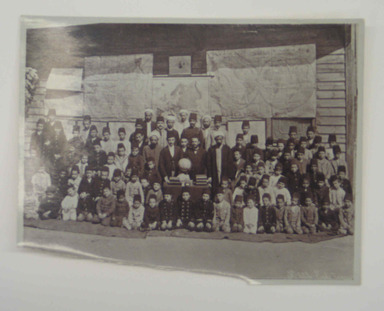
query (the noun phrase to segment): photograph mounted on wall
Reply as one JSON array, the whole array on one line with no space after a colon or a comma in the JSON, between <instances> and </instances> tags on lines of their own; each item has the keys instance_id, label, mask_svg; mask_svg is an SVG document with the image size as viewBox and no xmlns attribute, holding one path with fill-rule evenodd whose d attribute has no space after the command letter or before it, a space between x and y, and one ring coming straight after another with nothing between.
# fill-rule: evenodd
<instances>
[{"instance_id":1,"label":"photograph mounted on wall","mask_svg":"<svg viewBox=\"0 0 384 311\"><path fill-rule=\"evenodd\" d=\"M275 284L359 284L361 249L361 142L363 31L363 20L299 20L295 21L239 20L135 20L104 18L26 17L21 22L20 140L19 246L72 254L87 258L157 268L216 274L242 278L252 283Z\"/></svg>"}]
</instances>

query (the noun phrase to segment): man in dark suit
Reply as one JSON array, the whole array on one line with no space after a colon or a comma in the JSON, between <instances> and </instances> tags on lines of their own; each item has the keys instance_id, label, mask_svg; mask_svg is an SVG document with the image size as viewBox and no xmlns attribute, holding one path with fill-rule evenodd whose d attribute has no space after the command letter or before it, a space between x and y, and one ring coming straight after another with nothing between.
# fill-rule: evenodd
<instances>
[{"instance_id":1,"label":"man in dark suit","mask_svg":"<svg viewBox=\"0 0 384 311\"><path fill-rule=\"evenodd\" d=\"M168 145L161 150L159 160L159 172L162 178L167 182L169 182L169 177L177 176L178 172L178 162L182 157L182 153L181 148L175 145L176 139L175 134L171 132L167 132L167 141Z\"/></svg>"},{"instance_id":2,"label":"man in dark suit","mask_svg":"<svg viewBox=\"0 0 384 311\"><path fill-rule=\"evenodd\" d=\"M208 151L207 160L207 174L212 183L212 187L215 189L220 185L222 178L226 177L227 178L234 179L234 172L233 157L232 152L229 146L223 143L224 138L224 134L220 131L216 131L214 138L216 144L211 147Z\"/></svg>"},{"instance_id":3,"label":"man in dark suit","mask_svg":"<svg viewBox=\"0 0 384 311\"><path fill-rule=\"evenodd\" d=\"M145 109L144 114L145 118L144 119L144 124L143 128L145 135L146 140L148 140L150 136L150 133L156 129L156 122L152 121L153 115L153 110L148 108L149 109ZM147 142L148 144L148 141Z\"/></svg>"},{"instance_id":4,"label":"man in dark suit","mask_svg":"<svg viewBox=\"0 0 384 311\"><path fill-rule=\"evenodd\" d=\"M192 136L191 143L192 148L187 150L187 157L191 160L192 166L190 173L191 178L194 179L197 174L206 174L207 169L206 164L206 157L207 153L204 148L201 147L201 142L199 138L200 137L193 137Z\"/></svg>"}]
</instances>

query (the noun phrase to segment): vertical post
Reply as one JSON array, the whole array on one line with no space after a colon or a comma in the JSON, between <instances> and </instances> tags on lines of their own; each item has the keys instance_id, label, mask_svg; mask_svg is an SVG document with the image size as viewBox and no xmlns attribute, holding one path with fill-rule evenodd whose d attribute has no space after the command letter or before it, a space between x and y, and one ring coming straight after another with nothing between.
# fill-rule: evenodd
<instances>
[{"instance_id":1,"label":"vertical post","mask_svg":"<svg viewBox=\"0 0 384 311\"><path fill-rule=\"evenodd\" d=\"M357 68L356 59L357 61L356 52L356 25L345 25L345 63L346 85L346 135L346 160L348 164L349 177L353 182L354 174L354 164L356 157L357 119Z\"/></svg>"}]
</instances>

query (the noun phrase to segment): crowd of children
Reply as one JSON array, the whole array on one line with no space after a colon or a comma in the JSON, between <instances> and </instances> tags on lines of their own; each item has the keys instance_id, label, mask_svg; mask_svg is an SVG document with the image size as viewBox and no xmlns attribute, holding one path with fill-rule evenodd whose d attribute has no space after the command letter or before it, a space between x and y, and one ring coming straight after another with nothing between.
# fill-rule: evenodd
<instances>
[{"instance_id":1,"label":"crowd of children","mask_svg":"<svg viewBox=\"0 0 384 311\"><path fill-rule=\"evenodd\" d=\"M57 120L54 109L49 111L47 120L39 119L31 140L31 154L37 165L30 179L36 204L36 212L25 216L34 218L99 223L105 226L123 227L129 230L169 230L181 228L197 231L221 231L225 232L311 234L321 231L327 231L337 234L354 234L354 215L352 186L348 178L347 163L341 157L342 152L335 135L329 135L328 143L324 144L313 126L308 127L305 137L297 138L297 127L291 126L286 140L267 138L264 148L260 148L257 134L250 134L250 121L242 121L242 133L237 133L235 146L229 147L226 142L227 135L220 116L211 117L204 115L198 128L196 114L182 110L179 115L158 116L153 122L153 111L146 109L144 119L137 119L134 132L128 137L124 127L118 130L118 141L112 141L110 128L104 126L101 137L90 116L83 117L83 126L73 125L73 137L67 141L61 122ZM190 185L183 187L180 196L175 197L167 186L169 178L178 175L178 162L186 157L193 164L188 174L192 181L199 174L206 174L211 187L202 188L200 197L192 197Z\"/></svg>"}]
</instances>

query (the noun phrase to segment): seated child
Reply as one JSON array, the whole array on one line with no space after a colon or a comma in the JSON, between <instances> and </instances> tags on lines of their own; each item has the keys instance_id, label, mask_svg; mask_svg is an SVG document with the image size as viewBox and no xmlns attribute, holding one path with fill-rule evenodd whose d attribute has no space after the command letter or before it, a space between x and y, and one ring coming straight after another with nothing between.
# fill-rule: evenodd
<instances>
[{"instance_id":1,"label":"seated child","mask_svg":"<svg viewBox=\"0 0 384 311\"><path fill-rule=\"evenodd\" d=\"M238 195L234 198L234 204L232 208L231 209L230 223L232 232L243 232L244 227L243 212L244 200L242 196Z\"/></svg>"},{"instance_id":2,"label":"seated child","mask_svg":"<svg viewBox=\"0 0 384 311\"><path fill-rule=\"evenodd\" d=\"M62 219L64 221L66 221L71 220L76 221L77 217L77 213L76 211L78 204L78 195L76 190L74 186L70 186L67 191L68 191L68 193L62 201L61 203Z\"/></svg>"},{"instance_id":3,"label":"seated child","mask_svg":"<svg viewBox=\"0 0 384 311\"><path fill-rule=\"evenodd\" d=\"M125 192L126 190L126 185L122 178L122 171L119 169L115 169L113 173L113 178L111 182L111 189L112 193L116 198L118 190L119 191L121 191Z\"/></svg>"},{"instance_id":4,"label":"seated child","mask_svg":"<svg viewBox=\"0 0 384 311\"><path fill-rule=\"evenodd\" d=\"M330 205L329 197L323 199L322 202L321 208L319 210L319 230L324 231L330 231L334 233L337 233L339 229L339 209L336 209Z\"/></svg>"},{"instance_id":5,"label":"seated child","mask_svg":"<svg viewBox=\"0 0 384 311\"><path fill-rule=\"evenodd\" d=\"M232 197L233 197L231 188L230 187L229 179L227 177L223 177L222 179L221 186L222 190L223 188L224 194L224 200L228 202L230 204L232 204Z\"/></svg>"},{"instance_id":6,"label":"seated child","mask_svg":"<svg viewBox=\"0 0 384 311\"><path fill-rule=\"evenodd\" d=\"M49 186L51 186L51 180L50 176L45 170L43 163L41 163L37 172L33 175L32 179L33 193L36 199L37 203L41 202L45 195L46 191Z\"/></svg>"},{"instance_id":7,"label":"seated child","mask_svg":"<svg viewBox=\"0 0 384 311\"><path fill-rule=\"evenodd\" d=\"M157 230L160 226L160 217L159 208L157 202L157 198L155 195L151 195L148 200L148 204L145 209L144 216L144 220L142 224L142 229L145 230Z\"/></svg>"},{"instance_id":8,"label":"seated child","mask_svg":"<svg viewBox=\"0 0 384 311\"><path fill-rule=\"evenodd\" d=\"M271 187L275 187L277 184L279 180L283 175L282 176L283 166L281 163L278 163L275 167L275 169L274 174L270 176L270 180L269 183Z\"/></svg>"},{"instance_id":9,"label":"seated child","mask_svg":"<svg viewBox=\"0 0 384 311\"><path fill-rule=\"evenodd\" d=\"M286 187L287 181L286 177L282 176L278 181L278 182L275 188L274 189L274 196L276 197L280 194L284 196L285 201L287 205L290 205L291 203L291 197L290 193Z\"/></svg>"},{"instance_id":10,"label":"seated child","mask_svg":"<svg viewBox=\"0 0 384 311\"><path fill-rule=\"evenodd\" d=\"M347 170L345 165L344 167L343 165L338 167L337 172L340 182L340 187L347 193L352 195L352 189L351 182L347 179L346 174Z\"/></svg>"},{"instance_id":11,"label":"seated child","mask_svg":"<svg viewBox=\"0 0 384 311\"><path fill-rule=\"evenodd\" d=\"M149 190L147 196L147 204L148 202L149 196L154 195L152 194L156 195L157 199L157 203L158 205L163 198L163 194L161 188L161 179L157 179L153 181L152 185L152 189Z\"/></svg>"},{"instance_id":12,"label":"seated child","mask_svg":"<svg viewBox=\"0 0 384 311\"><path fill-rule=\"evenodd\" d=\"M126 229L131 230L136 230L140 229L141 226L144 218L144 215L145 209L141 202L142 202L142 198L138 195L134 195L132 207L129 209L128 218L124 218L123 221L123 225Z\"/></svg>"},{"instance_id":13,"label":"seated child","mask_svg":"<svg viewBox=\"0 0 384 311\"><path fill-rule=\"evenodd\" d=\"M156 167L156 163L154 158L153 157L149 157L145 166L143 177L151 184L153 181L161 179L161 177Z\"/></svg>"},{"instance_id":14,"label":"seated child","mask_svg":"<svg viewBox=\"0 0 384 311\"><path fill-rule=\"evenodd\" d=\"M329 192L331 206L332 204L334 208L341 208L344 204L344 198L346 194L344 190L341 187L339 178L336 176L331 176L333 177L329 180L332 186Z\"/></svg>"},{"instance_id":15,"label":"seated child","mask_svg":"<svg viewBox=\"0 0 384 311\"><path fill-rule=\"evenodd\" d=\"M140 180L142 186L144 197L145 202L147 202L148 194L151 189L151 186L148 180L144 177L143 176Z\"/></svg>"},{"instance_id":16,"label":"seated child","mask_svg":"<svg viewBox=\"0 0 384 311\"><path fill-rule=\"evenodd\" d=\"M301 234L303 233L301 227L301 209L299 205L300 194L295 192L292 196L292 201L290 205L286 206L284 217L285 229L286 233L291 234L295 233L297 234Z\"/></svg>"},{"instance_id":17,"label":"seated child","mask_svg":"<svg viewBox=\"0 0 384 311\"><path fill-rule=\"evenodd\" d=\"M311 193L307 193L305 197L305 203L301 208L301 220L302 230L303 232L308 234L309 233L314 234L317 232L318 220L318 211L317 207L313 203L313 197Z\"/></svg>"},{"instance_id":18,"label":"seated child","mask_svg":"<svg viewBox=\"0 0 384 311\"><path fill-rule=\"evenodd\" d=\"M210 201L210 190L208 189L204 189L202 194L202 198L200 199L196 205L196 231L204 231L202 230L209 232L212 230L213 208L213 203L211 199Z\"/></svg>"},{"instance_id":19,"label":"seated child","mask_svg":"<svg viewBox=\"0 0 384 311\"><path fill-rule=\"evenodd\" d=\"M144 202L144 195L141 184L139 178L138 171L135 167L131 172L130 181L127 183L126 188L126 192L125 192L128 203L129 203L131 207L133 203L133 199L135 195L139 195L142 201L142 205Z\"/></svg>"},{"instance_id":20,"label":"seated child","mask_svg":"<svg viewBox=\"0 0 384 311\"><path fill-rule=\"evenodd\" d=\"M276 223L276 211L275 207L271 204L271 196L267 193L265 194L264 194L262 199L263 201L263 205L259 207L258 216L258 227L257 231L260 233L275 233L277 224Z\"/></svg>"},{"instance_id":21,"label":"seated child","mask_svg":"<svg viewBox=\"0 0 384 311\"><path fill-rule=\"evenodd\" d=\"M255 203L255 198L251 196L250 195L247 199L247 204L243 211L244 233L255 234L257 233L258 217L258 210Z\"/></svg>"},{"instance_id":22,"label":"seated child","mask_svg":"<svg viewBox=\"0 0 384 311\"><path fill-rule=\"evenodd\" d=\"M246 192L247 185L247 181L245 176L241 176L240 181L239 179L239 184L235 189L233 193L231 201L229 203L233 202L233 201L236 196L240 196L244 198L246 193L245 190Z\"/></svg>"},{"instance_id":23,"label":"seated child","mask_svg":"<svg viewBox=\"0 0 384 311\"><path fill-rule=\"evenodd\" d=\"M114 213L116 205L116 200L114 196L113 196L111 192L110 187L106 186L103 190L103 196L97 201L96 208L96 214L93 219L93 223L100 223L100 221L103 226L110 226L112 215Z\"/></svg>"},{"instance_id":24,"label":"seated child","mask_svg":"<svg viewBox=\"0 0 384 311\"><path fill-rule=\"evenodd\" d=\"M78 190L79 198L77 212L77 221L85 221L92 222L95 212L94 195L94 186L93 167L87 166L85 170L85 174L79 186Z\"/></svg>"},{"instance_id":25,"label":"seated child","mask_svg":"<svg viewBox=\"0 0 384 311\"><path fill-rule=\"evenodd\" d=\"M176 215L176 207L175 203L172 199L172 195L170 191L166 188L164 191L164 199L160 201L159 205L160 217L160 222L161 224L160 229L163 230L172 230L175 223L174 223Z\"/></svg>"},{"instance_id":26,"label":"seated child","mask_svg":"<svg viewBox=\"0 0 384 311\"><path fill-rule=\"evenodd\" d=\"M217 191L216 197L216 201L214 204L213 228L214 231L223 231L227 233L231 232L230 231L230 219L231 207L229 203L224 199L225 194L225 190L223 188L219 188Z\"/></svg>"},{"instance_id":27,"label":"seated child","mask_svg":"<svg viewBox=\"0 0 384 311\"><path fill-rule=\"evenodd\" d=\"M287 174L287 189L288 189L290 193L298 192L300 187L301 179L302 176L301 175L299 171L299 167L298 160L293 158L290 164L290 170Z\"/></svg>"},{"instance_id":28,"label":"seated child","mask_svg":"<svg viewBox=\"0 0 384 311\"><path fill-rule=\"evenodd\" d=\"M68 186L71 187L71 186L75 187L76 192L77 191L79 187L81 180L79 168L75 165L72 168L71 172L70 177L68 180Z\"/></svg>"},{"instance_id":29,"label":"seated child","mask_svg":"<svg viewBox=\"0 0 384 311\"><path fill-rule=\"evenodd\" d=\"M117 167L115 164L115 153L113 152L109 152L107 155L107 160L105 166L108 167L109 171L109 175L108 177L111 181L113 178L113 174Z\"/></svg>"},{"instance_id":30,"label":"seated child","mask_svg":"<svg viewBox=\"0 0 384 311\"><path fill-rule=\"evenodd\" d=\"M353 235L354 233L354 210L352 202L352 195L350 194L346 194L344 200L344 204L341 209L340 207L339 214L340 227L339 232L340 234L344 234Z\"/></svg>"},{"instance_id":31,"label":"seated child","mask_svg":"<svg viewBox=\"0 0 384 311\"><path fill-rule=\"evenodd\" d=\"M116 195L117 199L115 205L115 210L112 215L111 224L112 227L122 227L124 218L128 217L129 209L129 205L125 197L125 191L121 189L117 191Z\"/></svg>"},{"instance_id":32,"label":"seated child","mask_svg":"<svg viewBox=\"0 0 384 311\"><path fill-rule=\"evenodd\" d=\"M109 170L108 167L102 167L99 178L96 174L96 176L94 180L93 191L94 200L97 201L103 196L103 192L105 187L109 187L110 189L110 181L108 178L109 174ZM97 169L96 168L92 166L93 171L94 173Z\"/></svg>"},{"instance_id":33,"label":"seated child","mask_svg":"<svg viewBox=\"0 0 384 311\"><path fill-rule=\"evenodd\" d=\"M283 195L278 195L276 198L276 204L275 208L276 212L276 233L283 233L284 229L284 218L286 207Z\"/></svg>"},{"instance_id":34,"label":"seated child","mask_svg":"<svg viewBox=\"0 0 384 311\"><path fill-rule=\"evenodd\" d=\"M37 213L38 213L41 220L53 219L57 219L59 215L60 207L60 202L55 195L56 191L56 189L54 186L50 186L46 189L46 193L45 198L42 199L39 205L39 207Z\"/></svg>"},{"instance_id":35,"label":"seated child","mask_svg":"<svg viewBox=\"0 0 384 311\"><path fill-rule=\"evenodd\" d=\"M265 193L266 193L270 194L271 198L271 204L274 205L275 203L275 197L274 190L270 185L270 176L268 175L263 175L262 179L261 180L261 184L258 188L259 198L258 204L261 205L263 204L262 198Z\"/></svg>"},{"instance_id":36,"label":"seated child","mask_svg":"<svg viewBox=\"0 0 384 311\"><path fill-rule=\"evenodd\" d=\"M177 204L177 214L176 212L177 217L176 228L185 228L191 230L195 229L194 218L194 213L195 207L192 201L190 191L188 187L184 187L182 190L181 197L178 201Z\"/></svg>"}]
</instances>

